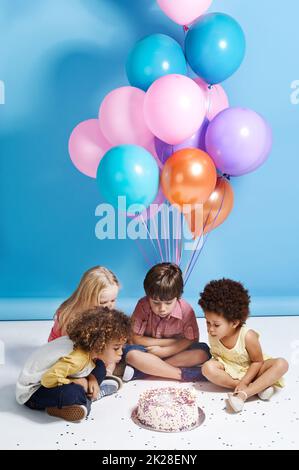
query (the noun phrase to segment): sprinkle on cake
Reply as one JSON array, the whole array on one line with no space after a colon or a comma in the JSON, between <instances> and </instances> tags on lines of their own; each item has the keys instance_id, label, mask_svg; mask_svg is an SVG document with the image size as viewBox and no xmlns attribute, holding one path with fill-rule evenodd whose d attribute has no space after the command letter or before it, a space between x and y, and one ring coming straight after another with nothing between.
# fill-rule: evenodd
<instances>
[{"instance_id":1,"label":"sprinkle on cake","mask_svg":"<svg viewBox=\"0 0 299 470\"><path fill-rule=\"evenodd\" d=\"M196 393L194 389L186 388L181 388L169 387L167 388L151 389L144 392L140 395L137 407L137 419L143 424L153 429L163 431L174 432L187 430L196 425L198 418L198 407L196 401Z\"/></svg>"}]
</instances>

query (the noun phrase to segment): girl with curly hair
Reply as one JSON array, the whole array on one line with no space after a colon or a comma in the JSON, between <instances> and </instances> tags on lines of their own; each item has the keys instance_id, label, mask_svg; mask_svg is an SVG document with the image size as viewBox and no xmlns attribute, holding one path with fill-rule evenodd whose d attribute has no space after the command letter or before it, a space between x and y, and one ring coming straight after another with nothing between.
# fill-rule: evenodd
<instances>
[{"instance_id":1,"label":"girl with curly hair","mask_svg":"<svg viewBox=\"0 0 299 470\"><path fill-rule=\"evenodd\" d=\"M228 393L228 401L235 413L242 411L245 402L248 398L257 394L261 400L269 400L274 392L274 386L283 387L282 376L288 371L288 364L286 360L281 358L271 358L263 354L258 333L246 327L245 323L249 315L250 296L241 283L225 279L210 282L201 294L199 304L203 309L206 320L212 358L202 366L202 374L212 383L233 390L233 393Z\"/></svg>"},{"instance_id":2,"label":"girl with curly hair","mask_svg":"<svg viewBox=\"0 0 299 470\"><path fill-rule=\"evenodd\" d=\"M110 310L105 308L96 307L83 313L69 324L67 330L69 338L61 337L39 348L27 361L18 379L16 391L16 398L19 404L24 404L31 409L44 410L50 415L70 421L81 421L89 414L92 400L97 399L100 384L105 377L107 364L120 361L122 356L122 348L130 337L131 323L129 317L117 310Z\"/></svg>"}]
</instances>

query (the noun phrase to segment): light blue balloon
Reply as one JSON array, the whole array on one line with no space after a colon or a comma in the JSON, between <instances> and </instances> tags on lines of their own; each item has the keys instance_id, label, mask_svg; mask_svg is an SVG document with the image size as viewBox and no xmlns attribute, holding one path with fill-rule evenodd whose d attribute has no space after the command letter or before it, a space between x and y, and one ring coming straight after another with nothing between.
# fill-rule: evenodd
<instances>
[{"instance_id":1,"label":"light blue balloon","mask_svg":"<svg viewBox=\"0 0 299 470\"><path fill-rule=\"evenodd\" d=\"M159 187L159 168L153 156L146 150L142 147L134 145L123 145L111 148L104 156L100 162L97 173L97 183L101 194L105 201L118 208L118 196L126 196L127 207L133 204L141 205L140 211L144 210L143 206L147 207L155 200Z\"/></svg>"},{"instance_id":2,"label":"light blue balloon","mask_svg":"<svg viewBox=\"0 0 299 470\"><path fill-rule=\"evenodd\" d=\"M216 84L225 80L233 74L240 66L244 58L246 49L246 42L244 33L238 22L230 16L222 13L211 13L201 17L195 25L190 28L187 34L185 44L186 56L189 63L195 73L209 84Z\"/></svg>"},{"instance_id":3,"label":"light blue balloon","mask_svg":"<svg viewBox=\"0 0 299 470\"><path fill-rule=\"evenodd\" d=\"M169 74L176 74L187 75L187 66L185 57L181 47L173 38L163 34L153 34L142 39L136 43L127 60L126 69L129 82L132 86L142 89L146 91L155 80Z\"/></svg>"}]
</instances>

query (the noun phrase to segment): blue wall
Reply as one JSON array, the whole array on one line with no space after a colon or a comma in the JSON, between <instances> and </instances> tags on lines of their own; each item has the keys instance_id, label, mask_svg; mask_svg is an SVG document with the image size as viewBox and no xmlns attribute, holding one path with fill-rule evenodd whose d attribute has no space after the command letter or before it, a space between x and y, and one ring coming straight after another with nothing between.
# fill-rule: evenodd
<instances>
[{"instance_id":1,"label":"blue wall","mask_svg":"<svg viewBox=\"0 0 299 470\"><path fill-rule=\"evenodd\" d=\"M142 295L142 282L146 267L133 241L99 241L95 236L95 208L101 201L94 181L79 173L70 162L67 150L68 138L73 127L82 120L97 116L99 104L107 92L116 87L127 84L124 67L127 54L136 40L150 33L163 32L182 42L182 29L173 23L157 8L154 0L25 0L0 0L0 78L5 84L5 104L0 106L0 295L0 318L50 318L58 300L69 295L83 272L95 264L104 264L116 273L122 284L122 302L131 307L130 299ZM270 122L274 131L274 148L268 163L255 173L233 181L236 198L235 208L227 222L213 233L208 242L186 290L186 295L195 301L198 293L209 279L226 276L243 281L254 297L253 314L299 314L298 185L299 157L298 150L299 105L291 105L291 83L299 78L298 49L299 33L298 29L299 1L286 0L281 10L270 0L245 2L241 0L214 0L211 10L225 12L235 17L244 28L248 45L246 60L239 71L224 84L232 105L248 106L263 114Z\"/></svg>"}]
</instances>

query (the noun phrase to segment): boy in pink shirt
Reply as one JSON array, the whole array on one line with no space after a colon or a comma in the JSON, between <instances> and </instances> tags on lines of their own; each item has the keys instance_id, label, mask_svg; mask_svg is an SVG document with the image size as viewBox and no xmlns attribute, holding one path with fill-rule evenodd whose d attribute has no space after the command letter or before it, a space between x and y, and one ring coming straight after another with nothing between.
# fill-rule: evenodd
<instances>
[{"instance_id":1,"label":"boy in pink shirt","mask_svg":"<svg viewBox=\"0 0 299 470\"><path fill-rule=\"evenodd\" d=\"M124 381L145 377L146 374L171 379L186 381L194 381L205 380L202 375L200 366L211 357L208 345L204 343L199 343L199 332L195 314L191 306L181 298L183 291L183 283L182 272L177 265L170 263L161 263L150 269L145 278L144 285L146 296L138 302L132 315L133 325L133 343L124 347L124 354L126 361L131 367L127 366L123 377Z\"/></svg>"}]
</instances>

